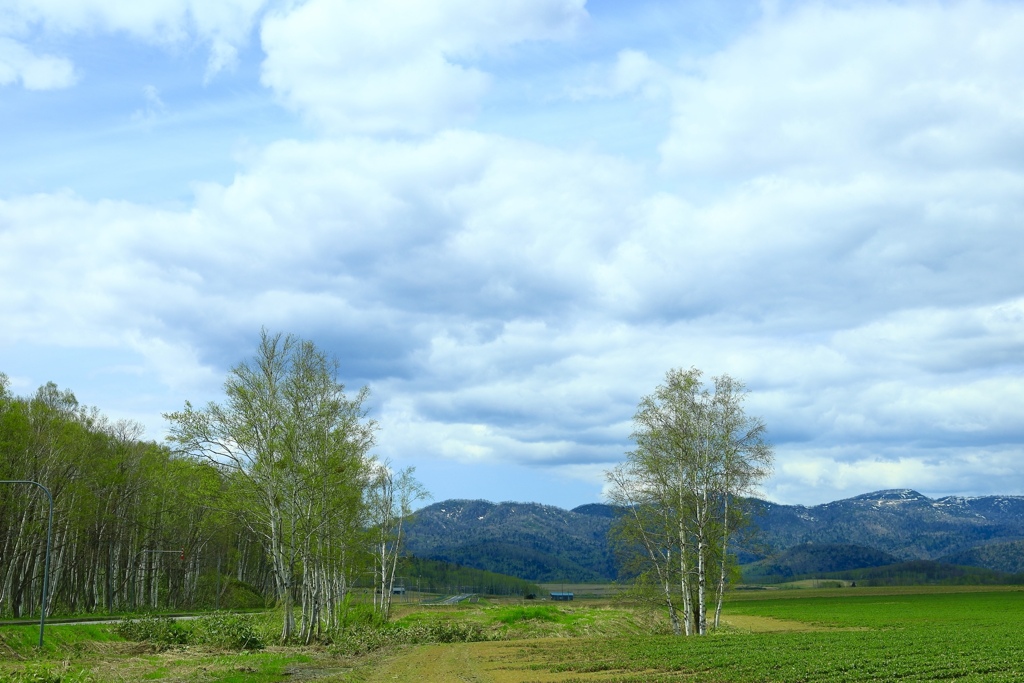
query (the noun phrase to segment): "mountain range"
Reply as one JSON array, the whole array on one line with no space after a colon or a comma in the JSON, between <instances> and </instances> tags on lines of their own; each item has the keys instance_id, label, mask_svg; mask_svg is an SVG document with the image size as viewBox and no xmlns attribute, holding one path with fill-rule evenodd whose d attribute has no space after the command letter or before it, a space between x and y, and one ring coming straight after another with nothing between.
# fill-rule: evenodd
<instances>
[{"instance_id":1,"label":"mountain range","mask_svg":"<svg viewBox=\"0 0 1024 683\"><path fill-rule=\"evenodd\" d=\"M932 499L910 489L879 491L816 506L785 505L748 498L752 524L734 548L741 563L753 567L757 574L773 573L777 576L839 571L916 560L932 560L1014 573L1024 572L1024 496L947 497ZM608 532L618 512L612 505L588 504L570 510L534 503L494 503L478 500L447 500L420 509L407 526L406 547L409 554L510 575L537 582L574 581L605 581L617 578L616 562L608 543Z\"/></svg>"}]
</instances>

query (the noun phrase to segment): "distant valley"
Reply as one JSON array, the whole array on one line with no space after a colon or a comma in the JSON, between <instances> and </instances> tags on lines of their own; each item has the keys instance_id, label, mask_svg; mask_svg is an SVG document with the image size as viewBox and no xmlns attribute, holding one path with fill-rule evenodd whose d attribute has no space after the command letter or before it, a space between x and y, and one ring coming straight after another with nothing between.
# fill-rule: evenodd
<instances>
[{"instance_id":1,"label":"distant valley","mask_svg":"<svg viewBox=\"0 0 1024 683\"><path fill-rule=\"evenodd\" d=\"M816 506L787 506L756 499L749 500L753 523L734 548L746 574L766 579L876 567L917 560L929 560L1012 573L1024 573L1024 496L951 497L932 499L910 489L879 491ZM448 500L420 509L408 526L407 552L418 557L446 561L539 582L566 581L609 581L618 578L617 568L607 535L617 511L609 505L589 504L570 510L533 503L494 503L477 500Z\"/></svg>"}]
</instances>

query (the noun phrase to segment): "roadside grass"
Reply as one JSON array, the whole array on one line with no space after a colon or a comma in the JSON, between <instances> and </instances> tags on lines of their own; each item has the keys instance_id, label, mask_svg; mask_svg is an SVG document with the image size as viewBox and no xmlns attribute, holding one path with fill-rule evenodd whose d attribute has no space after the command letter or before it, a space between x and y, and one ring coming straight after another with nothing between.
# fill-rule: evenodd
<instances>
[{"instance_id":1,"label":"roadside grass","mask_svg":"<svg viewBox=\"0 0 1024 683\"><path fill-rule=\"evenodd\" d=\"M56 625L46 625L42 650L38 649L39 639L39 625L32 626L24 625L0 627L0 659L30 659L37 658L41 655L63 655L91 649L97 644L107 643L121 640L107 624L83 624L74 626Z\"/></svg>"}]
</instances>

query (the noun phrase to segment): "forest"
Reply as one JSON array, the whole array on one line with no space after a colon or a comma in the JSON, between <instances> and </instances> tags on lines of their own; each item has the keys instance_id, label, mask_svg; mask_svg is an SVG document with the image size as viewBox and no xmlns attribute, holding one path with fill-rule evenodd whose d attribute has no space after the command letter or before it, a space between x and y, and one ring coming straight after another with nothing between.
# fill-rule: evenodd
<instances>
[{"instance_id":1,"label":"forest","mask_svg":"<svg viewBox=\"0 0 1024 683\"><path fill-rule=\"evenodd\" d=\"M141 427L129 422L108 420L98 409L80 405L72 391L47 383L29 397L12 396L6 376L0 375L0 479L42 481L52 494L54 506L48 612L82 613L206 605L249 606L262 600L270 573L257 541L234 517L217 505L228 485L214 466L172 454L167 446L140 440ZM38 613L47 537L48 501L36 487L5 484L0 497L0 615L18 617Z\"/></svg>"},{"instance_id":2,"label":"forest","mask_svg":"<svg viewBox=\"0 0 1024 683\"><path fill-rule=\"evenodd\" d=\"M337 364L308 341L263 333L257 355L233 368L225 382L225 402L197 408L186 402L183 410L165 415L170 425L166 445L143 440L139 424L109 420L96 408L81 405L72 391L47 383L30 396L14 396L8 377L0 372L0 525L0 616L19 618L39 613L44 574L48 576L47 614L67 614L201 608L241 608L277 604L285 617L280 638L309 642L339 624L351 588L372 586L373 608L386 620L398 571L403 524L415 501L427 496L409 468L397 471L371 455L376 426L364 416L365 389L350 398L337 380ZM39 482L53 496L52 533L48 499L43 490L24 481Z\"/></svg>"}]
</instances>

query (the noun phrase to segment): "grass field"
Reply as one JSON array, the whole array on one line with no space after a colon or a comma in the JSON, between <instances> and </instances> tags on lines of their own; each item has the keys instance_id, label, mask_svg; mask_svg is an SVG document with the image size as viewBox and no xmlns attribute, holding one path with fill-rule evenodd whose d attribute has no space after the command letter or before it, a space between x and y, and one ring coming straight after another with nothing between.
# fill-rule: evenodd
<instances>
[{"instance_id":1,"label":"grass field","mask_svg":"<svg viewBox=\"0 0 1024 683\"><path fill-rule=\"evenodd\" d=\"M107 625L48 627L45 651L34 648L38 632L27 626L0 628L0 682L61 683L158 680L165 681L355 681L359 683L469 681L501 683L602 681L620 683L648 681L1024 681L1024 590L888 589L839 589L735 592L724 611L725 628L710 637L682 639L665 634L665 621L608 599L579 600L572 603L487 601L447 608L404 606L393 632L403 635L383 648L358 648L339 643L324 647L274 647L243 653L208 647L176 646L159 648L120 640ZM468 637L482 642L461 642Z\"/></svg>"}]
</instances>

